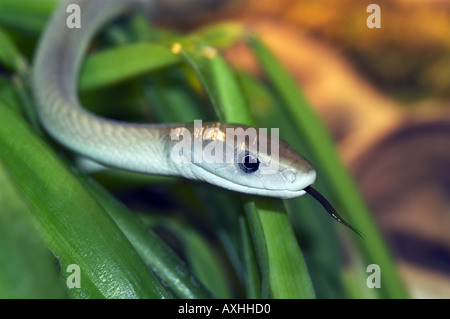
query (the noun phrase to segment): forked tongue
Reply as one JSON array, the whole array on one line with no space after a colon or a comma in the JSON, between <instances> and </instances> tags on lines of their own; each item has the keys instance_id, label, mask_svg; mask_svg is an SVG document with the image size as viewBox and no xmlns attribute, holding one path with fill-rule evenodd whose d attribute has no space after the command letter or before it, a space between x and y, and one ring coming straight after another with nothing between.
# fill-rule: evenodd
<instances>
[{"instance_id":1,"label":"forked tongue","mask_svg":"<svg viewBox=\"0 0 450 319\"><path fill-rule=\"evenodd\" d=\"M348 223L338 214L334 208L323 195L322 195L315 189L311 186L307 186L304 190L313 197L323 206L330 216L332 216L334 219L343 224L352 230L356 233L361 237L363 237L360 231L355 228L355 227Z\"/></svg>"}]
</instances>

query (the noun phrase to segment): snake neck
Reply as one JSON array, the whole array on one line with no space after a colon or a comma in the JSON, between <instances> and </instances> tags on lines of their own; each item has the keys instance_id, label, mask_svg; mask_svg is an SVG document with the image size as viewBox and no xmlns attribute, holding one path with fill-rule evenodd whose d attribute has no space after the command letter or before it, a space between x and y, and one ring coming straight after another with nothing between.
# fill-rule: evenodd
<instances>
[{"instance_id":1,"label":"snake neck","mask_svg":"<svg viewBox=\"0 0 450 319\"><path fill-rule=\"evenodd\" d=\"M33 92L37 105L38 114L42 124L51 136L70 149L80 154L107 165L128 170L152 174L173 175L174 171L167 159L166 150L167 126L155 124L141 125L118 122L99 117L86 111L79 102L77 90L77 79L81 63L90 42L97 31L105 24L119 15L136 6L142 4L142 0L75 0L62 2L50 20L38 45L37 53L34 60L33 83ZM67 8L69 4L75 4L80 7L81 21L81 28L70 29L67 25Z\"/></svg>"}]
</instances>

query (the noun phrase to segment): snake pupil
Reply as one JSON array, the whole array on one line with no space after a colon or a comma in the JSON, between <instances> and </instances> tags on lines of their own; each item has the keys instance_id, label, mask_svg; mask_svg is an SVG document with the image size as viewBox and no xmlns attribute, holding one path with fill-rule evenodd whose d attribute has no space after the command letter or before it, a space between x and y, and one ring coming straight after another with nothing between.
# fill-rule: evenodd
<instances>
[{"instance_id":1,"label":"snake pupil","mask_svg":"<svg viewBox=\"0 0 450 319\"><path fill-rule=\"evenodd\" d=\"M260 163L258 159L247 151L246 151L244 156L242 160L238 163L241 170L246 173L252 173L259 169L259 165Z\"/></svg>"}]
</instances>

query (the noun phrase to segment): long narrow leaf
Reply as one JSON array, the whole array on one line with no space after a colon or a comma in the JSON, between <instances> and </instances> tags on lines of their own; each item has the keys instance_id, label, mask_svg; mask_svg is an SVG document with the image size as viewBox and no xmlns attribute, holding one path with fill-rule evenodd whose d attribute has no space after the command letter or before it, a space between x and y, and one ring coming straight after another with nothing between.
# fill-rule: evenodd
<instances>
[{"instance_id":1,"label":"long narrow leaf","mask_svg":"<svg viewBox=\"0 0 450 319\"><path fill-rule=\"evenodd\" d=\"M62 298L66 296L56 268L53 262L53 257L44 244L36 230L33 218L2 164L0 159L0 278L0 299L23 298Z\"/></svg>"},{"instance_id":2,"label":"long narrow leaf","mask_svg":"<svg viewBox=\"0 0 450 319\"><path fill-rule=\"evenodd\" d=\"M187 268L187 265L178 258L175 254L153 231L147 229L139 218L129 212L127 208L116 199L97 183L91 179L87 180L83 179L83 181L114 220L144 261L171 289L179 298L185 298L189 299L196 298L210 298L211 294Z\"/></svg>"},{"instance_id":3,"label":"long narrow leaf","mask_svg":"<svg viewBox=\"0 0 450 319\"><path fill-rule=\"evenodd\" d=\"M5 106L0 105L0 157L5 167L29 205L39 225L45 240L60 260L64 277L71 275L65 271L70 264L79 265L81 272L81 288L73 288L69 291L73 296L117 298L163 298L167 296L165 290L147 268L123 234L104 210L77 180L47 145L40 140L30 129L24 121Z\"/></svg>"},{"instance_id":4,"label":"long narrow leaf","mask_svg":"<svg viewBox=\"0 0 450 319\"><path fill-rule=\"evenodd\" d=\"M341 298L345 297L341 273L341 249L335 228L336 225L323 210L321 206L312 198L308 196L283 201L288 212L306 260L317 298ZM260 80L244 72L239 72L239 80L242 84L248 98L249 104L259 124L265 127L281 127L280 137L286 141L307 158L311 158L305 151L304 139L298 138L302 134L286 113L281 111L280 102L274 90ZM315 186L321 188L320 179Z\"/></svg>"},{"instance_id":5,"label":"long narrow leaf","mask_svg":"<svg viewBox=\"0 0 450 319\"><path fill-rule=\"evenodd\" d=\"M406 298L407 294L403 284L397 272L391 256L371 214L366 205L355 183L340 159L333 144L331 137L319 118L309 106L304 96L300 92L296 83L280 63L259 40L251 37L251 43L255 53L273 85L284 102L284 106L296 123L318 167L318 177L326 180L334 199L340 202L344 216L348 216L350 222L358 227L364 235L364 240L357 238L356 240L361 252L365 257L367 264L378 264L383 272L383 284L381 289L385 298Z\"/></svg>"},{"instance_id":6,"label":"long narrow leaf","mask_svg":"<svg viewBox=\"0 0 450 319\"><path fill-rule=\"evenodd\" d=\"M13 0L0 0L0 23L16 29L30 33L35 33L43 29L48 17L60 0L19 0L21 1Z\"/></svg>"},{"instance_id":7,"label":"long narrow leaf","mask_svg":"<svg viewBox=\"0 0 450 319\"><path fill-rule=\"evenodd\" d=\"M96 53L88 57L83 65L79 82L81 91L86 91L95 89L110 85L137 76L175 64L180 61L179 57L163 46L147 43L136 43L114 48Z\"/></svg>"}]
</instances>

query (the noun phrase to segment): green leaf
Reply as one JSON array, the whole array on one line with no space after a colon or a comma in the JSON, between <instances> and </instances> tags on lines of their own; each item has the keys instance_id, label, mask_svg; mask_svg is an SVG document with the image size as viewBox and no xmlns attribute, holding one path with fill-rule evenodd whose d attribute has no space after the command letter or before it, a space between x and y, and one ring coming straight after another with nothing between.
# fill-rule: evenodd
<instances>
[{"instance_id":1,"label":"green leaf","mask_svg":"<svg viewBox=\"0 0 450 319\"><path fill-rule=\"evenodd\" d=\"M142 215L141 217L153 228L158 227L162 227L170 231L178 238L183 251L192 270L196 277L212 292L215 297L222 299L232 298L232 293L230 283L227 279L225 269L220 261L219 257L213 246L208 242L204 236L188 224L162 217L151 217L151 215Z\"/></svg>"},{"instance_id":2,"label":"green leaf","mask_svg":"<svg viewBox=\"0 0 450 319\"><path fill-rule=\"evenodd\" d=\"M30 33L36 33L41 31L44 27L48 18L60 0L19 0L21 1L13 0L0 0L0 24L16 29Z\"/></svg>"},{"instance_id":3,"label":"green leaf","mask_svg":"<svg viewBox=\"0 0 450 319\"><path fill-rule=\"evenodd\" d=\"M4 65L10 69L18 73L23 72L26 68L27 63L26 60L20 52L19 50L7 34L4 29L0 27L0 63Z\"/></svg>"},{"instance_id":4,"label":"green leaf","mask_svg":"<svg viewBox=\"0 0 450 319\"><path fill-rule=\"evenodd\" d=\"M197 119L207 120L211 119L211 115L207 113L205 109L200 108L201 104L201 100L196 95L195 91L188 86L188 82L186 72L182 69L178 67L174 67L155 72L146 76L143 81L143 87L144 93L147 98L158 121L163 123L180 122L192 122Z\"/></svg>"},{"instance_id":5,"label":"green leaf","mask_svg":"<svg viewBox=\"0 0 450 319\"><path fill-rule=\"evenodd\" d=\"M245 203L246 216L246 220L249 226L253 242L253 250L255 251L261 275L261 281L254 282L255 286L251 288L254 290L259 286L260 290L259 294L260 298L265 299L269 298L270 283L270 279L269 258L266 240L261 220L261 214L258 210L255 201L251 200L247 200ZM247 282L251 282L252 278L246 278ZM250 271L246 275L254 275ZM250 265L246 265L247 268L252 266ZM247 250L251 250L248 247ZM245 258L251 258L250 256Z\"/></svg>"},{"instance_id":6,"label":"green leaf","mask_svg":"<svg viewBox=\"0 0 450 319\"><path fill-rule=\"evenodd\" d=\"M360 252L364 255L366 264L378 264L383 270L383 280L384 284L381 289L385 298L406 298L407 294L404 286L396 271L395 265L378 228L354 181L340 159L335 148L330 135L318 116L314 112L299 89L297 84L280 63L258 39L251 37L251 43L256 56L267 73L269 79L283 102L283 106L296 124L309 151L313 155L312 162L317 165L319 179L323 178L334 200L338 202L343 211L342 216L348 216L349 222L357 227L364 234L364 240L356 237L352 237L360 248Z\"/></svg>"},{"instance_id":7,"label":"green leaf","mask_svg":"<svg viewBox=\"0 0 450 319\"><path fill-rule=\"evenodd\" d=\"M257 261L256 253L253 246L250 231L247 222L242 216L239 220L239 223L241 232L243 251L243 256L245 268L245 277L246 297L252 299L261 299L261 277Z\"/></svg>"},{"instance_id":8,"label":"green leaf","mask_svg":"<svg viewBox=\"0 0 450 319\"><path fill-rule=\"evenodd\" d=\"M96 200L83 186L47 145L31 130L24 121L5 106L0 104L0 157L18 190L26 201L36 219L44 239L51 249L60 260L63 275L67 277L66 267L71 264L77 264L81 270L81 289L72 288L69 292L72 296L79 296L95 298L162 298L167 297L165 290L145 265L140 257L114 222ZM14 131L14 139L10 137Z\"/></svg>"},{"instance_id":9,"label":"green leaf","mask_svg":"<svg viewBox=\"0 0 450 319\"><path fill-rule=\"evenodd\" d=\"M152 231L147 229L140 218L130 212L127 208L96 182L91 179L87 180L83 178L83 182L91 191L113 219L125 235L144 261L170 288L179 298L191 299L194 298L210 298L211 294L192 273L184 262L180 260L172 250Z\"/></svg>"},{"instance_id":10,"label":"green leaf","mask_svg":"<svg viewBox=\"0 0 450 319\"><path fill-rule=\"evenodd\" d=\"M222 263L220 261L219 256L215 253L213 248L200 234L190 227L182 227L185 225L179 225L174 223L170 223L170 229L177 233L182 242L189 264L200 281L217 297L223 299L232 298L232 293L230 283L227 279L226 273Z\"/></svg>"},{"instance_id":11,"label":"green leaf","mask_svg":"<svg viewBox=\"0 0 450 319\"><path fill-rule=\"evenodd\" d=\"M79 81L79 87L81 91L93 90L120 82L153 71L177 64L180 60L177 55L172 54L170 50L163 46L149 43L136 43L110 49L96 53L88 56L82 67L81 74Z\"/></svg>"},{"instance_id":12,"label":"green leaf","mask_svg":"<svg viewBox=\"0 0 450 319\"><path fill-rule=\"evenodd\" d=\"M315 295L307 268L302 255L298 253L299 249L290 222L283 209L281 202L269 201L264 201L260 200L256 204L260 218L262 227L266 241L268 260L270 287L271 293L274 298L286 299L289 298L315 298Z\"/></svg>"},{"instance_id":13,"label":"green leaf","mask_svg":"<svg viewBox=\"0 0 450 319\"><path fill-rule=\"evenodd\" d=\"M180 53L185 60L193 69L201 81L209 97L219 119L235 123L254 123L250 114L235 75L231 70L224 59L215 48L205 45L201 45L199 49L195 46L190 45L182 49Z\"/></svg>"},{"instance_id":14,"label":"green leaf","mask_svg":"<svg viewBox=\"0 0 450 319\"><path fill-rule=\"evenodd\" d=\"M345 298L345 292L342 284L341 267L340 245L335 228L336 224L324 210L322 206L309 196L304 196L294 199L285 200L284 204L288 212L302 249L317 298ZM259 124L264 127L280 127L280 137L301 153L307 157L303 139L299 138L301 133L281 107L281 103L270 86L262 83L256 78L244 72L239 72L239 80L245 91L251 108ZM320 180L315 186L321 188Z\"/></svg>"},{"instance_id":15,"label":"green leaf","mask_svg":"<svg viewBox=\"0 0 450 319\"><path fill-rule=\"evenodd\" d=\"M11 179L7 174L0 160L0 278L0 299L29 298L62 298L66 297L57 272L52 255L47 249L36 230L35 222L27 207L15 187Z\"/></svg>"},{"instance_id":16,"label":"green leaf","mask_svg":"<svg viewBox=\"0 0 450 319\"><path fill-rule=\"evenodd\" d=\"M0 103L7 105L14 111L18 113L20 113L21 109L20 103L16 94L15 89L9 78L3 77L0 76Z\"/></svg>"}]
</instances>

